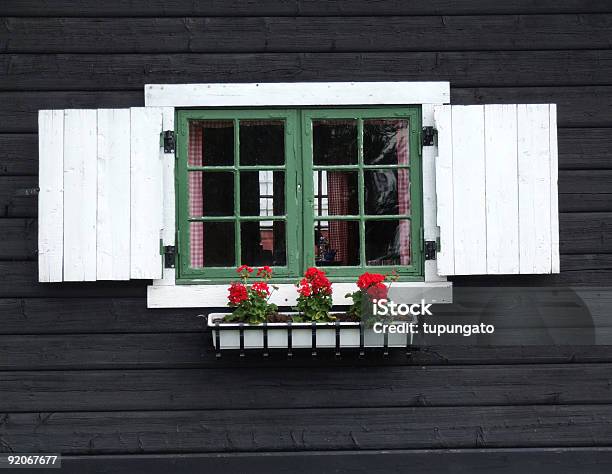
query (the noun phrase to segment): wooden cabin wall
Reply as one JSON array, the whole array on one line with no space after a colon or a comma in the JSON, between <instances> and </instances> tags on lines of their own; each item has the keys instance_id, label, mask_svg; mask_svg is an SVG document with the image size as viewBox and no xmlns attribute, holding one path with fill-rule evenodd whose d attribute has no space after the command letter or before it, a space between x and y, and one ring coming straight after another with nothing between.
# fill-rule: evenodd
<instances>
[{"instance_id":1,"label":"wooden cabin wall","mask_svg":"<svg viewBox=\"0 0 612 474\"><path fill-rule=\"evenodd\" d=\"M215 359L198 309L146 310L146 282L79 284L37 284L37 145L37 110L45 108L142 107L144 83L284 81L450 80L452 104L553 102L558 104L561 275L545 277L455 279L458 288L475 281L493 291L514 285L606 287L612 280L612 3L605 0L544 0L540 1L432 0L280 1L99 0L67 1L3 0L0 9L0 363L0 451L64 453L64 472L202 472L332 472L341 466L352 472L445 472L450 466L480 472L609 472L612 468L612 346L593 345L601 336L575 340L571 345L463 346L430 345L410 356L395 352L387 358L373 354L363 359L299 356L288 362L284 356ZM604 320L612 309L612 299L600 299L599 318Z\"/></svg>"}]
</instances>

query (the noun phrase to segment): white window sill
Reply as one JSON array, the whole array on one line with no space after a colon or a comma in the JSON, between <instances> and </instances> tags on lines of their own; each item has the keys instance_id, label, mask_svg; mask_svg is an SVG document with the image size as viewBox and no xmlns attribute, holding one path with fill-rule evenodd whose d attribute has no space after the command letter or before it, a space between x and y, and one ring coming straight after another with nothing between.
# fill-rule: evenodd
<instances>
[{"instance_id":1,"label":"white window sill","mask_svg":"<svg viewBox=\"0 0 612 474\"><path fill-rule=\"evenodd\" d=\"M147 296L147 307L151 308L226 307L229 284L219 285L169 285L157 284L148 287ZM452 283L447 281L437 282L395 282L392 286L390 298L399 303L419 303L423 299L427 303L441 304L446 303L452 303ZM291 284L280 284L271 297L271 302L281 306L292 306L296 304L296 287ZM354 291L358 288L352 283L333 283L334 292L333 301L334 305L350 305L353 301L345 296L346 294Z\"/></svg>"}]
</instances>

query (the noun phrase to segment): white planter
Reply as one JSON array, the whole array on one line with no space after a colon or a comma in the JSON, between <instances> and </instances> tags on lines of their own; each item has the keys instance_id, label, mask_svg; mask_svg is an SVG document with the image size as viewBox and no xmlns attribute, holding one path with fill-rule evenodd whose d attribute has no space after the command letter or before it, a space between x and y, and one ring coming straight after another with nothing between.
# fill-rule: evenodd
<instances>
[{"instance_id":1,"label":"white planter","mask_svg":"<svg viewBox=\"0 0 612 474\"><path fill-rule=\"evenodd\" d=\"M208 315L208 326L211 327L214 347L219 350L232 349L264 349L264 324L253 325L243 324L243 347L240 342L240 323L222 322L227 313L213 313ZM339 322L339 331L335 322L329 323L316 323L315 340L316 348L336 348L337 329L339 334L339 348L361 348L360 326L359 322ZM289 347L289 323L267 323L267 349L281 349ZM313 348L313 323L306 323L291 323L291 348ZM372 328L363 327L363 348L370 348L385 347L385 333L375 333ZM386 347L406 347L412 344L412 333L388 333ZM404 321L396 324L402 324L410 321ZM295 313L284 313L290 315Z\"/></svg>"}]
</instances>

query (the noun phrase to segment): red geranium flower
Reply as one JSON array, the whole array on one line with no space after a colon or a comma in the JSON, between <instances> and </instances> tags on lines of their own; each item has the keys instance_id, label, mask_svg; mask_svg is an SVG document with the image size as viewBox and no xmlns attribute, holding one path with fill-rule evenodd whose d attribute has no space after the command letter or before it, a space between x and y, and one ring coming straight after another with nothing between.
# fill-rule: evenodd
<instances>
[{"instance_id":1,"label":"red geranium flower","mask_svg":"<svg viewBox=\"0 0 612 474\"><path fill-rule=\"evenodd\" d=\"M366 272L360 276L357 282L358 287L363 290L375 285L382 284L386 279L385 275L374 273L370 273Z\"/></svg>"},{"instance_id":2,"label":"red geranium flower","mask_svg":"<svg viewBox=\"0 0 612 474\"><path fill-rule=\"evenodd\" d=\"M386 285L382 283L378 283L366 289L368 296L373 300L378 300L387 299L388 293L388 289Z\"/></svg>"},{"instance_id":3,"label":"red geranium flower","mask_svg":"<svg viewBox=\"0 0 612 474\"><path fill-rule=\"evenodd\" d=\"M264 282L255 282L251 287L251 289L257 293L262 296L269 296L270 294L270 290L268 284Z\"/></svg>"},{"instance_id":4,"label":"red geranium flower","mask_svg":"<svg viewBox=\"0 0 612 474\"><path fill-rule=\"evenodd\" d=\"M242 273L245 271L249 273L251 273L253 272L253 268L252 268L247 265L242 265L236 269L237 273Z\"/></svg>"},{"instance_id":5,"label":"red geranium flower","mask_svg":"<svg viewBox=\"0 0 612 474\"><path fill-rule=\"evenodd\" d=\"M247 289L245 285L241 283L232 283L229 289L229 294L228 299L231 304L235 305L239 305L243 301L247 300L248 296Z\"/></svg>"},{"instance_id":6,"label":"red geranium flower","mask_svg":"<svg viewBox=\"0 0 612 474\"><path fill-rule=\"evenodd\" d=\"M262 266L264 267L260 267L257 271L257 276L259 277L270 278L272 275L272 271L271 267L267 266Z\"/></svg>"},{"instance_id":7,"label":"red geranium flower","mask_svg":"<svg viewBox=\"0 0 612 474\"><path fill-rule=\"evenodd\" d=\"M307 284L305 284L298 287L298 292L303 296L307 297L311 295L312 293L310 286Z\"/></svg>"}]
</instances>

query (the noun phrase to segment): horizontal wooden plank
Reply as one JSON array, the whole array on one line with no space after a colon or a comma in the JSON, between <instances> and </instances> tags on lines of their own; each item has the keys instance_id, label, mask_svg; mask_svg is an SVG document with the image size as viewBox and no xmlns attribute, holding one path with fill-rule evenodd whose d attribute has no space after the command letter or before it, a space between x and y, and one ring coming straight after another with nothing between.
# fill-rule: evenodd
<instances>
[{"instance_id":1,"label":"horizontal wooden plank","mask_svg":"<svg viewBox=\"0 0 612 474\"><path fill-rule=\"evenodd\" d=\"M4 15L25 16L86 16L90 17L107 16L119 17L128 16L220 16L281 15L291 16L362 15L426 15L477 14L554 13L558 12L571 13L612 12L612 8L606 0L591 0L587 2L580 0L565 0L561 2L553 0L541 0L535 3L530 0L516 0L510 3L503 2L490 2L486 0L464 0L460 3L447 0L418 0L407 3L394 0L345 0L321 3L315 0L300 0L289 2L281 0L265 0L254 3L243 0L217 0L206 2L194 2L190 0L133 0L127 3L121 0L110 0L103 2L88 0L80 1L77 6L69 0L56 0L42 8L37 0L6 0L3 6Z\"/></svg>"},{"instance_id":2,"label":"horizontal wooden plank","mask_svg":"<svg viewBox=\"0 0 612 474\"><path fill-rule=\"evenodd\" d=\"M442 19L437 16L348 17L344 16L322 17L313 22L311 18L291 17L154 18L6 18L0 28L0 50L9 53L199 53L274 52L417 51L591 49L607 49L610 45L609 31L612 26L612 15L593 14L571 15L522 15L450 16Z\"/></svg>"},{"instance_id":3,"label":"horizontal wooden plank","mask_svg":"<svg viewBox=\"0 0 612 474\"><path fill-rule=\"evenodd\" d=\"M612 121L609 113L607 118L602 112L612 107L612 87L593 86L573 87L505 87L501 88L493 87L463 88L454 87L451 83L451 103L456 104L466 104L527 103L554 103L558 105L558 127L607 127L612 126Z\"/></svg>"},{"instance_id":4,"label":"horizontal wooden plank","mask_svg":"<svg viewBox=\"0 0 612 474\"><path fill-rule=\"evenodd\" d=\"M476 88L451 88L451 102L462 104L495 103L559 103L559 127L612 127L612 116L608 113L612 105L612 87L595 86L593 87L532 87ZM37 114L39 109L131 107L144 104L143 83L136 90L109 92L82 91L66 92L0 92L0 133L31 133L37 131ZM597 163L609 161L609 148L603 148L606 142L594 146L592 154ZM586 150L584 155L590 155L592 141L585 144ZM235 75L233 81L240 80L240 75ZM345 80L351 80L350 74L346 74ZM564 152L560 143L560 156ZM385 78L379 75L376 79ZM562 155L559 162L563 163ZM597 135L594 140L599 140Z\"/></svg>"},{"instance_id":5,"label":"horizontal wooden plank","mask_svg":"<svg viewBox=\"0 0 612 474\"><path fill-rule=\"evenodd\" d=\"M179 78L182 83L231 82L358 81L383 80L390 81L450 81L455 87L500 86L558 86L610 85L612 70L612 50L584 50L580 51L501 51L479 52L397 52L313 53L211 54L205 53L183 54L8 54L0 57L0 67L5 73L0 76L0 90L114 90L139 89L145 84L174 83ZM515 75L509 71L522 71Z\"/></svg>"},{"instance_id":6,"label":"horizontal wooden plank","mask_svg":"<svg viewBox=\"0 0 612 474\"><path fill-rule=\"evenodd\" d=\"M560 128L558 132L559 144L559 163L560 169L612 169L612 129L596 128L589 129L581 128ZM37 167L38 163L37 135L33 133L25 134L0 134L0 175L36 175L38 171Z\"/></svg>"},{"instance_id":7,"label":"horizontal wooden plank","mask_svg":"<svg viewBox=\"0 0 612 474\"><path fill-rule=\"evenodd\" d=\"M514 405L605 404L610 402L610 385L612 381L612 364L550 364L540 365L445 367L346 367L339 371L331 371L327 368L261 368L257 370L232 371L227 369L48 371L0 372L0 390L3 394L0 407L3 412L41 411L190 410L208 409L213 410L284 408L350 407L463 406Z\"/></svg>"},{"instance_id":8,"label":"horizontal wooden plank","mask_svg":"<svg viewBox=\"0 0 612 474\"><path fill-rule=\"evenodd\" d=\"M38 138L36 134L0 134L0 175L36 175L38 172Z\"/></svg>"},{"instance_id":9,"label":"horizontal wooden plank","mask_svg":"<svg viewBox=\"0 0 612 474\"><path fill-rule=\"evenodd\" d=\"M612 362L612 346L530 345L503 346L487 345L456 345L436 345L437 341L434 335L431 344L407 356L404 350L393 351L387 359L378 351L369 351L367 356L361 360L352 352L346 352L345 357L335 359L333 351L322 351L312 358L309 351L297 351L292 360L287 360L286 351L275 351L265 360L258 351L247 354L247 358L240 358L236 352L225 353L220 359L215 358L210 331L190 333L144 334L54 334L10 335L0 336L0 370L34 370L190 368L285 366L290 367L311 367L323 365L331 367L342 367L354 365L371 365L508 364L585 362ZM523 342L534 330L522 330ZM550 338L546 343L551 344Z\"/></svg>"},{"instance_id":10,"label":"horizontal wooden plank","mask_svg":"<svg viewBox=\"0 0 612 474\"><path fill-rule=\"evenodd\" d=\"M139 470L153 474L164 474L168 472L180 472L184 474L200 474L204 472L223 472L227 474L243 474L247 472L276 472L337 474L339 469L356 474L401 474L409 470L425 474L437 474L449 472L449 465L456 472L511 474L519 472L549 474L608 474L612 469L612 448L535 448L424 450L396 450L293 452L276 453L275 452L210 454L126 455L63 456L61 469L64 474L80 473L101 474L111 472L115 474L131 474Z\"/></svg>"},{"instance_id":11,"label":"horizontal wooden plank","mask_svg":"<svg viewBox=\"0 0 612 474\"><path fill-rule=\"evenodd\" d=\"M144 105L143 83L139 90L107 92L86 91L62 92L38 92L32 91L25 93L0 92L0 132L7 133L35 133L37 128L38 109L102 108L119 108Z\"/></svg>"},{"instance_id":12,"label":"horizontal wooden plank","mask_svg":"<svg viewBox=\"0 0 612 474\"><path fill-rule=\"evenodd\" d=\"M588 129L582 128L559 128L558 133L559 163L559 169L608 169L612 168L612 130L599 128Z\"/></svg>"},{"instance_id":13,"label":"horizontal wooden plank","mask_svg":"<svg viewBox=\"0 0 612 474\"><path fill-rule=\"evenodd\" d=\"M607 270L612 269L612 254L582 254L578 255L561 255L561 270L564 271L599 270Z\"/></svg>"},{"instance_id":14,"label":"horizontal wooden plank","mask_svg":"<svg viewBox=\"0 0 612 474\"><path fill-rule=\"evenodd\" d=\"M559 176L560 212L597 212L612 211L612 204L606 207L604 203L612 201L612 170L561 170ZM36 194L34 190L37 186L38 180L37 176L0 176L0 217L36 217L38 211ZM575 202L575 195L591 195L594 202L593 209L588 206L589 201Z\"/></svg>"},{"instance_id":15,"label":"horizontal wooden plank","mask_svg":"<svg viewBox=\"0 0 612 474\"><path fill-rule=\"evenodd\" d=\"M0 226L0 241L3 243L0 246L0 260L36 260L38 243L37 238L37 220L29 218L10 218L6 219L2 219Z\"/></svg>"},{"instance_id":16,"label":"horizontal wooden plank","mask_svg":"<svg viewBox=\"0 0 612 474\"><path fill-rule=\"evenodd\" d=\"M612 213L561 213L559 217L560 233L560 249L562 254L601 253L612 253Z\"/></svg>"},{"instance_id":17,"label":"horizontal wooden plank","mask_svg":"<svg viewBox=\"0 0 612 474\"><path fill-rule=\"evenodd\" d=\"M458 411L455 407L406 408L277 409L263 410L99 412L55 413L51 412L6 414L0 428L4 449L16 452L106 453L215 452L284 450L377 449L454 448L553 447L593 445L606 446L612 442L612 405L578 405L571 406L465 407Z\"/></svg>"},{"instance_id":18,"label":"horizontal wooden plank","mask_svg":"<svg viewBox=\"0 0 612 474\"><path fill-rule=\"evenodd\" d=\"M138 280L118 282L64 283L39 283L37 262L20 261L18 262L0 262L0 298L31 297L101 297L105 296L126 297L145 297L147 281Z\"/></svg>"},{"instance_id":19,"label":"horizontal wooden plank","mask_svg":"<svg viewBox=\"0 0 612 474\"><path fill-rule=\"evenodd\" d=\"M197 316L203 312L198 309L169 309L151 310L147 309L146 298L112 298L48 298L0 299L0 334L46 334L85 333L145 333L168 332L195 332L203 330L206 325L205 318Z\"/></svg>"}]
</instances>

